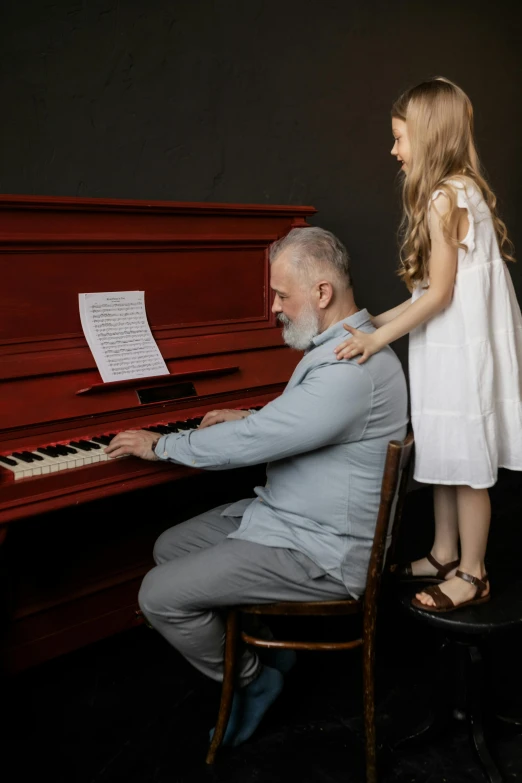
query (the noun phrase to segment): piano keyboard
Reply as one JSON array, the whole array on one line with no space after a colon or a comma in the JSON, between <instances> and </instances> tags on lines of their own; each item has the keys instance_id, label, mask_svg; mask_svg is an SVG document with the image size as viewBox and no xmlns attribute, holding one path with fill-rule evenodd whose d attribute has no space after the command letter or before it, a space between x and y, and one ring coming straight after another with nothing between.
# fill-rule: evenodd
<instances>
[{"instance_id":1,"label":"piano keyboard","mask_svg":"<svg viewBox=\"0 0 522 783\"><path fill-rule=\"evenodd\" d=\"M67 442L61 442L39 447L33 450L19 451L5 455L0 455L0 468L9 470L14 476L15 480L30 478L69 469L83 467L92 464L111 460L103 451L117 433L112 432L95 435L89 438L77 439ZM163 435L171 433L192 431L198 427L203 417L199 417L177 422L162 422L142 429Z\"/></svg>"},{"instance_id":2,"label":"piano keyboard","mask_svg":"<svg viewBox=\"0 0 522 783\"><path fill-rule=\"evenodd\" d=\"M104 450L118 432L98 434L88 438L77 439L66 442L58 442L30 450L16 452L0 455L0 468L11 472L16 480L35 477L73 468L78 468L114 459L105 454ZM172 433L192 431L198 427L204 417L196 417L181 421L171 422L161 422L142 429L162 435ZM248 409L254 411L259 410L265 406L260 405Z\"/></svg>"}]
</instances>

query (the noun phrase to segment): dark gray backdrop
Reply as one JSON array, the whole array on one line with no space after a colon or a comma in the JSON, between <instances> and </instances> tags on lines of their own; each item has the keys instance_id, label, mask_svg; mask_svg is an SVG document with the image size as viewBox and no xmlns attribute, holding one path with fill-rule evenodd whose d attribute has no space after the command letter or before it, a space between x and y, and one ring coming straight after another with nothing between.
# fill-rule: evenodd
<instances>
[{"instance_id":1,"label":"dark gray backdrop","mask_svg":"<svg viewBox=\"0 0 522 783\"><path fill-rule=\"evenodd\" d=\"M464 87L475 105L477 144L514 242L521 244L521 75L522 41L518 2L446 2L362 0L60 0L3 0L0 14L0 58L1 98L0 191L4 193L315 205L319 211L316 223L336 232L348 245L353 261L358 303L376 312L402 301L407 293L394 274L397 256L395 235L399 212L395 161L391 157L390 104L402 89L430 75L444 74ZM521 267L510 267L519 295L522 291Z\"/></svg>"}]
</instances>

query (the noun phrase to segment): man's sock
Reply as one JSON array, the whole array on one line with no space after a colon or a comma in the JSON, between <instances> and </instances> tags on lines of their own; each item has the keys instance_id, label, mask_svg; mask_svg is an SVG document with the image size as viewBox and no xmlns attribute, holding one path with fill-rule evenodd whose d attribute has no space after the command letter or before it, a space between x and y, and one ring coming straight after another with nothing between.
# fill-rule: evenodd
<instances>
[{"instance_id":1,"label":"man's sock","mask_svg":"<svg viewBox=\"0 0 522 783\"><path fill-rule=\"evenodd\" d=\"M235 691L233 699L231 713L222 744L236 746L247 740L254 732L268 709L275 700L281 691L284 683L283 675L277 670L267 666L263 666L260 675L245 688ZM214 727L209 734L211 741L214 734Z\"/></svg>"},{"instance_id":2,"label":"man's sock","mask_svg":"<svg viewBox=\"0 0 522 783\"><path fill-rule=\"evenodd\" d=\"M252 682L240 691L242 703L241 718L240 724L230 744L235 747L246 741L256 730L266 712L281 692L284 682L283 674L276 669L263 665L260 675Z\"/></svg>"},{"instance_id":3,"label":"man's sock","mask_svg":"<svg viewBox=\"0 0 522 783\"><path fill-rule=\"evenodd\" d=\"M227 726L222 743L223 746L232 744L231 741L240 727L243 713L243 690L235 690L233 698L231 712ZM215 731L215 727L210 730L209 735L210 741L212 741Z\"/></svg>"},{"instance_id":4,"label":"man's sock","mask_svg":"<svg viewBox=\"0 0 522 783\"><path fill-rule=\"evenodd\" d=\"M296 652L293 650L289 650L273 648L256 648L256 651L260 660L269 667L276 669L285 675L292 669L296 662Z\"/></svg>"}]
</instances>

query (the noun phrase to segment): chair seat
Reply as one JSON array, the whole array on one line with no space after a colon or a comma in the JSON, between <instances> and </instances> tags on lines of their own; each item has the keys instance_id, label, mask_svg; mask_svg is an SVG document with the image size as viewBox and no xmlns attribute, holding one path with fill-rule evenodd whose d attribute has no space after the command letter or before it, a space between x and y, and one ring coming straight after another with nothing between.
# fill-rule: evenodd
<instances>
[{"instance_id":1,"label":"chair seat","mask_svg":"<svg viewBox=\"0 0 522 783\"><path fill-rule=\"evenodd\" d=\"M421 610L411 604L411 598L423 588L418 584L414 589L410 584L401 595L400 602L403 608L418 621L447 632L470 634L487 634L502 630L511 630L522 623L522 580L496 587L495 581L492 586L491 600L486 603L473 606L469 606L446 613L437 613Z\"/></svg>"}]
</instances>

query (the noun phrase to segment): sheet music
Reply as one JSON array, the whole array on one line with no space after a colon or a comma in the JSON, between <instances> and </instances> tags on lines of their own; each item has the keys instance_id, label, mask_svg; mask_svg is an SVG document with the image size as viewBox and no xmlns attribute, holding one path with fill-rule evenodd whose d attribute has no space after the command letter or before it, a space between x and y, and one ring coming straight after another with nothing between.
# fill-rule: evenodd
<instances>
[{"instance_id":1,"label":"sheet music","mask_svg":"<svg viewBox=\"0 0 522 783\"><path fill-rule=\"evenodd\" d=\"M147 319L143 291L124 291L121 292L87 293L79 294L80 317L84 333L97 365L103 381L108 382L168 374L169 372L153 337Z\"/></svg>"}]
</instances>

